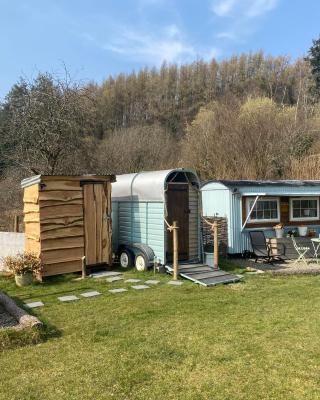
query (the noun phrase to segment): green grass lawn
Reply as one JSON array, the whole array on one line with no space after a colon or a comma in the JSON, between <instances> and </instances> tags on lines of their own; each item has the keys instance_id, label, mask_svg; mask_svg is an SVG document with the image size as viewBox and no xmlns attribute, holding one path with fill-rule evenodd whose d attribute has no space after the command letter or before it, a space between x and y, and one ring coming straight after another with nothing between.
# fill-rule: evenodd
<instances>
[{"instance_id":1,"label":"green grass lawn","mask_svg":"<svg viewBox=\"0 0 320 400\"><path fill-rule=\"evenodd\" d=\"M209 288L205 288L186 282L180 287L171 287L165 283L170 279L165 275L156 275L162 281L159 286L145 291L134 291L118 294L108 293L107 288L125 286L120 283L107 284L104 280L73 281L71 276L53 279L45 283L22 289L15 288L12 280L0 277L0 288L22 302L42 300L46 306L33 312L47 324L47 339L40 344L18 347L0 352L0 399L11 400L44 399L49 400L120 399L198 399L320 399L320 276L276 277L261 275L246 277L243 283ZM100 290L103 296L67 304L59 303L57 297L66 294L77 294L88 290ZM127 277L153 277L152 273L140 274L128 271Z\"/></svg>"}]
</instances>

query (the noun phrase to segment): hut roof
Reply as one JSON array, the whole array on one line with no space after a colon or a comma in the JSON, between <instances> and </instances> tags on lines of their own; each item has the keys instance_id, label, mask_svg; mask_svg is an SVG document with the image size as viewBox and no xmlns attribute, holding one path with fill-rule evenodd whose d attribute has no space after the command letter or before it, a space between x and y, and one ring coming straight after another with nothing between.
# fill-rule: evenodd
<instances>
[{"instance_id":1,"label":"hut roof","mask_svg":"<svg viewBox=\"0 0 320 400\"><path fill-rule=\"evenodd\" d=\"M86 175L35 175L28 178L22 180L21 183L21 187L23 188L37 184L42 182L42 180L60 180L87 181L109 181L114 182L115 180L115 175L102 175L88 174Z\"/></svg>"},{"instance_id":2,"label":"hut roof","mask_svg":"<svg viewBox=\"0 0 320 400\"><path fill-rule=\"evenodd\" d=\"M163 201L167 183L172 182L188 182L194 184L199 187L200 185L197 175L193 170L180 168L176 169L155 171L145 171L137 173L118 175L116 177L116 181L112 186L112 198L115 200L157 201Z\"/></svg>"},{"instance_id":3,"label":"hut roof","mask_svg":"<svg viewBox=\"0 0 320 400\"><path fill-rule=\"evenodd\" d=\"M246 187L257 186L261 187L262 186L290 186L288 187L297 186L320 186L320 180L218 180L215 182L219 182L225 185L225 186L233 188L234 187L241 186ZM209 182L214 182L213 180Z\"/></svg>"}]
</instances>

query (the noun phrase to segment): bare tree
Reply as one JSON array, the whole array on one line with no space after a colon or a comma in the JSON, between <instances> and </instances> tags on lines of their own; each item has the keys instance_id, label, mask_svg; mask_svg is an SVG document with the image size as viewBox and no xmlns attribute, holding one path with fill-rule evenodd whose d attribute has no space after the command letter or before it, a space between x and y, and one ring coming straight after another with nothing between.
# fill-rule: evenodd
<instances>
[{"instance_id":1,"label":"bare tree","mask_svg":"<svg viewBox=\"0 0 320 400\"><path fill-rule=\"evenodd\" d=\"M62 81L48 74L40 74L33 82L22 80L9 93L3 106L5 113L5 120L3 124L1 133L7 149L6 156L8 163L17 166L27 174L38 173L44 173L51 174L72 172L77 158L81 149L85 122L87 115L86 100L86 90L66 79Z\"/></svg>"},{"instance_id":2,"label":"bare tree","mask_svg":"<svg viewBox=\"0 0 320 400\"><path fill-rule=\"evenodd\" d=\"M116 173L124 173L135 172L143 170L166 169L172 167L177 166L180 152L180 147L179 143L166 133L166 131L158 125L140 127L124 129L115 132L98 144L97 149L97 169L103 173L111 172Z\"/></svg>"}]
</instances>

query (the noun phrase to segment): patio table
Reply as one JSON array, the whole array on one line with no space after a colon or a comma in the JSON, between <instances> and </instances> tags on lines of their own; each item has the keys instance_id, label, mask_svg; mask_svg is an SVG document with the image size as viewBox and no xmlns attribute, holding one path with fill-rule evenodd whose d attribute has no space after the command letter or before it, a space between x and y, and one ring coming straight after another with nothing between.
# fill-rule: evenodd
<instances>
[{"instance_id":1,"label":"patio table","mask_svg":"<svg viewBox=\"0 0 320 400\"><path fill-rule=\"evenodd\" d=\"M318 254L320 247L320 238L311 238L312 245L314 250L314 255L317 263L319 262L319 258L318 255L320 254Z\"/></svg>"},{"instance_id":2,"label":"patio table","mask_svg":"<svg viewBox=\"0 0 320 400\"><path fill-rule=\"evenodd\" d=\"M277 255L278 251L277 250L278 246L284 246L285 251L285 255L280 257L286 260L294 260L298 258L298 254L293 245L292 239L289 237L284 237L282 238L268 238L267 241L270 245L272 250L272 255ZM312 238L308 237L295 237L298 246L303 247L308 247L311 249L306 252L305 258L312 259L315 257L315 253L313 245ZM319 261L320 259L320 245L319 247Z\"/></svg>"}]
</instances>

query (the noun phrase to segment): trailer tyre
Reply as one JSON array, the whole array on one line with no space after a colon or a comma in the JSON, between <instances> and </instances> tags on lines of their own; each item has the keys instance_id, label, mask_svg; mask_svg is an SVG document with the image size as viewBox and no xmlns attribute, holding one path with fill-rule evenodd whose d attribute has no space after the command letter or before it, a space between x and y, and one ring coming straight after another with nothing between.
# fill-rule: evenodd
<instances>
[{"instance_id":1,"label":"trailer tyre","mask_svg":"<svg viewBox=\"0 0 320 400\"><path fill-rule=\"evenodd\" d=\"M148 264L146 256L142 254L138 254L135 258L135 267L137 271L142 272L147 270L147 266Z\"/></svg>"},{"instance_id":2,"label":"trailer tyre","mask_svg":"<svg viewBox=\"0 0 320 400\"><path fill-rule=\"evenodd\" d=\"M127 250L122 250L120 253L119 258L120 266L123 268L129 268L133 266L133 257L131 253Z\"/></svg>"}]
</instances>

